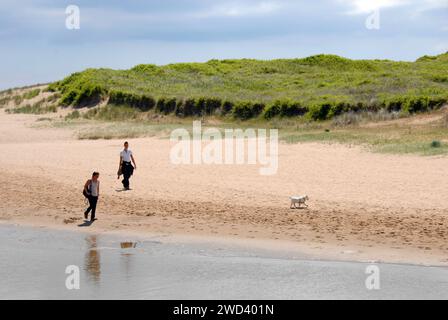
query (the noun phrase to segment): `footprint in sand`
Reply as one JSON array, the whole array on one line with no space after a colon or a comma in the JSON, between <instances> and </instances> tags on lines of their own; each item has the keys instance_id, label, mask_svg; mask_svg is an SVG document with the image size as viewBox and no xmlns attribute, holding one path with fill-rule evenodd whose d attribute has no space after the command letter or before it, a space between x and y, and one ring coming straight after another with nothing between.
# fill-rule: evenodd
<instances>
[{"instance_id":1,"label":"footprint in sand","mask_svg":"<svg viewBox=\"0 0 448 320\"><path fill-rule=\"evenodd\" d=\"M65 219L62 221L66 224L75 223L75 222L80 220L82 218L76 217L70 217Z\"/></svg>"}]
</instances>

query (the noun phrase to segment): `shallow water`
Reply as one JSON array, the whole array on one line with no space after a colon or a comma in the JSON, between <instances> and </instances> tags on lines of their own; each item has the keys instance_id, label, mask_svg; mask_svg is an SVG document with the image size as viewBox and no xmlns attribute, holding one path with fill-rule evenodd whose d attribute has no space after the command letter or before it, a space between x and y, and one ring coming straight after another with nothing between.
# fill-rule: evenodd
<instances>
[{"instance_id":1,"label":"shallow water","mask_svg":"<svg viewBox=\"0 0 448 320\"><path fill-rule=\"evenodd\" d=\"M184 244L164 243L162 238L135 239L119 236L90 234L47 229L0 225L0 299L230 299L305 299L309 298L326 299L382 299L425 298L448 299L448 268L385 264L378 264L380 271L380 290L366 290L366 263L315 261L294 259L272 252L208 244ZM65 269L69 265L80 266L80 290L67 290Z\"/></svg>"}]
</instances>

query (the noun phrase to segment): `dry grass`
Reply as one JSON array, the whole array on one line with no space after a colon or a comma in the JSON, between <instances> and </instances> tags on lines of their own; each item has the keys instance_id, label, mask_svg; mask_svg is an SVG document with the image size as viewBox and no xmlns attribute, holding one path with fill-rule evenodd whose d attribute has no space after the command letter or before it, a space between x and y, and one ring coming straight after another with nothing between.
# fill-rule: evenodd
<instances>
[{"instance_id":1,"label":"dry grass","mask_svg":"<svg viewBox=\"0 0 448 320\"><path fill-rule=\"evenodd\" d=\"M218 117L209 117L202 119L203 128L212 127L222 130L226 128L264 128L268 129L275 128L279 130L279 137L281 141L288 143L315 142L326 143L336 143L360 146L374 152L398 154L414 154L428 156L448 154L448 115L443 110L436 113L405 117L401 115L387 113L371 114L345 115L333 120L321 122L309 121L302 118L293 119L289 118L279 118L271 121L255 120L235 122L227 122ZM79 139L102 139L131 138L155 136L162 138L169 137L171 131L177 128L184 128L191 132L193 118L180 119L172 116L160 116L148 115L140 115L133 120L98 120L86 119L81 115L73 119L69 118L48 122L43 125L75 130Z\"/></svg>"}]
</instances>

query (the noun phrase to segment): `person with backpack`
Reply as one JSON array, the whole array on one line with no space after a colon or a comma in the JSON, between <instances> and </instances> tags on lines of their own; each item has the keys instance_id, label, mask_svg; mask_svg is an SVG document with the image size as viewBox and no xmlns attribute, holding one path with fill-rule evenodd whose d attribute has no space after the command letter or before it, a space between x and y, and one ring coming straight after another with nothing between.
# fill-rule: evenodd
<instances>
[{"instance_id":1,"label":"person with backpack","mask_svg":"<svg viewBox=\"0 0 448 320\"><path fill-rule=\"evenodd\" d=\"M99 188L100 184L99 177L99 173L97 172L93 172L92 177L91 179L87 180L84 186L83 192L84 196L88 199L89 205L87 209L84 213L84 218L88 220L88 215L91 211L91 217L90 221L92 222L96 220L95 216L96 210L99 194Z\"/></svg>"},{"instance_id":2,"label":"person with backpack","mask_svg":"<svg viewBox=\"0 0 448 320\"><path fill-rule=\"evenodd\" d=\"M118 174L118 180L122 174L123 178L122 183L125 190L130 190L129 181L130 178L133 174L134 170L138 169L137 168L134 157L132 152L129 148L129 143L126 141L124 144L124 149L120 152L120 156Z\"/></svg>"}]
</instances>

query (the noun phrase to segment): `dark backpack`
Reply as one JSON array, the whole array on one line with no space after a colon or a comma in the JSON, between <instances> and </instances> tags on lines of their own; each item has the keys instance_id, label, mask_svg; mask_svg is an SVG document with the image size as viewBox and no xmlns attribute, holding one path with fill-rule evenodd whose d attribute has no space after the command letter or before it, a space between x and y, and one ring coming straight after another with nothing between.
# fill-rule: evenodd
<instances>
[{"instance_id":1,"label":"dark backpack","mask_svg":"<svg viewBox=\"0 0 448 320\"><path fill-rule=\"evenodd\" d=\"M91 180L89 180L89 184L87 188L87 192L84 187L82 193L83 194L85 198L89 198L90 197L91 189Z\"/></svg>"}]
</instances>

